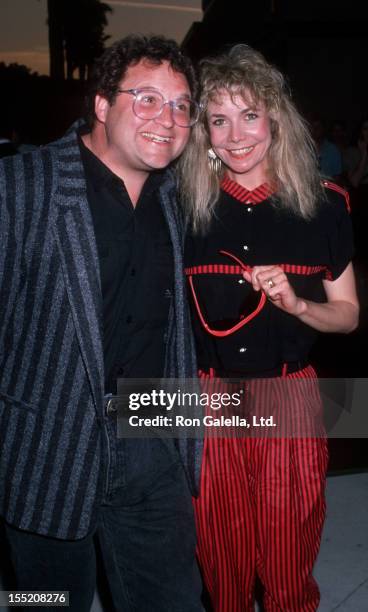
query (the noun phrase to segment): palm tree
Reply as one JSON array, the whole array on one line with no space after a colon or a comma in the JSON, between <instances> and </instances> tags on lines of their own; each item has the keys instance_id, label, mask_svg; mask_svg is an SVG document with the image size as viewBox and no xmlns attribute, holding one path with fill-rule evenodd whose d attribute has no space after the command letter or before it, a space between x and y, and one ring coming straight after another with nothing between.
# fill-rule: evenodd
<instances>
[{"instance_id":1,"label":"palm tree","mask_svg":"<svg viewBox=\"0 0 368 612\"><path fill-rule=\"evenodd\" d=\"M48 18L50 62L50 77L60 80L65 79L65 60L67 69L67 78L71 79L76 69L78 69L80 79L84 80L93 62L103 51L105 42L110 37L104 34L104 29L108 23L106 14L113 11L109 5L99 0L48 0Z\"/></svg>"},{"instance_id":2,"label":"palm tree","mask_svg":"<svg viewBox=\"0 0 368 612\"><path fill-rule=\"evenodd\" d=\"M74 71L77 69L79 73L79 79L84 80L88 75L88 73L95 59L103 52L105 42L110 37L104 34L104 29L108 23L106 13L113 11L108 5L100 0L64 0L65 6L65 30L64 34L67 70L67 78L73 78Z\"/></svg>"},{"instance_id":3,"label":"palm tree","mask_svg":"<svg viewBox=\"0 0 368 612\"><path fill-rule=\"evenodd\" d=\"M55 79L60 80L64 79L64 61L63 38L63 25L64 21L63 14L63 3L58 0L48 0L47 6L48 12L48 28L50 68L50 76Z\"/></svg>"}]
</instances>

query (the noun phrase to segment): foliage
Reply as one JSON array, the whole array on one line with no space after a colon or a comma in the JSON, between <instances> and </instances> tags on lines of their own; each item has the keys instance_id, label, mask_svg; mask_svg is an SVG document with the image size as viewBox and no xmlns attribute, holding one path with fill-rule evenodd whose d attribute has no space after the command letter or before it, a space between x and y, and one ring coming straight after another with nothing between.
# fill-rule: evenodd
<instances>
[{"instance_id":1,"label":"foliage","mask_svg":"<svg viewBox=\"0 0 368 612\"><path fill-rule=\"evenodd\" d=\"M113 12L109 5L99 0L48 0L48 16L50 59L50 75L55 79L64 79L64 65L66 61L67 79L73 78L74 72L78 70L80 79L84 80L88 75L89 70L95 60L103 51L105 42L109 37L103 33L107 23L107 13Z\"/></svg>"},{"instance_id":2,"label":"foliage","mask_svg":"<svg viewBox=\"0 0 368 612\"><path fill-rule=\"evenodd\" d=\"M22 64L16 63L5 64L4 62L0 62L0 80L19 80L28 78L33 77L37 77L39 76L37 72L33 72L30 68Z\"/></svg>"}]
</instances>

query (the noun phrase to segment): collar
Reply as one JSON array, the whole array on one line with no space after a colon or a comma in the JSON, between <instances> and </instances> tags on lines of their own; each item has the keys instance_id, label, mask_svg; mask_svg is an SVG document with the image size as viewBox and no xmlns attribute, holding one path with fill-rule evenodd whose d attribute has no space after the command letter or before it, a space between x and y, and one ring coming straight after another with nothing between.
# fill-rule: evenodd
<instances>
[{"instance_id":1,"label":"collar","mask_svg":"<svg viewBox=\"0 0 368 612\"><path fill-rule=\"evenodd\" d=\"M78 141L82 159L85 170L88 177L91 181L97 192L106 185L111 187L120 185L125 189L124 181L108 168L84 143L81 137L86 131L82 129L78 131ZM165 176L165 170L158 170L150 172L143 186L142 193L145 192L145 195L151 195L163 183Z\"/></svg>"},{"instance_id":2,"label":"collar","mask_svg":"<svg viewBox=\"0 0 368 612\"><path fill-rule=\"evenodd\" d=\"M221 189L240 202L253 205L257 204L265 200L276 192L276 184L266 182L252 190L247 189L238 183L234 181L225 175L221 183Z\"/></svg>"}]
</instances>

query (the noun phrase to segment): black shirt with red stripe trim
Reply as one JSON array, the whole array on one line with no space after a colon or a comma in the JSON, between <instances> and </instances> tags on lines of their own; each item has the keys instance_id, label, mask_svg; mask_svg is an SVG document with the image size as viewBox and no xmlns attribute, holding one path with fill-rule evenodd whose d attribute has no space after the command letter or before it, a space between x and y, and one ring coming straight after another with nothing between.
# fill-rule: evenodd
<instances>
[{"instance_id":1,"label":"black shirt with red stripe trim","mask_svg":"<svg viewBox=\"0 0 368 612\"><path fill-rule=\"evenodd\" d=\"M194 288L203 317L212 329L221 330L228 329L256 308L260 297L244 279L236 262L218 251L223 250L233 254L247 265L282 265L297 295L318 302L326 301L322 280L336 280L353 258L353 245L351 224L344 196L340 191L325 185L327 200L320 203L316 215L308 221L281 206L271 187L265 184L250 192L227 177L223 180L220 195L209 230L204 236L189 234L186 244L186 273L191 275ZM221 371L243 372L252 375L277 368L285 362L307 362L310 350L316 339L316 331L267 301L263 309L241 329L226 337L213 337L201 325L192 299L192 310L200 367L205 370L211 367ZM211 264L223 264L225 268L211 267Z\"/></svg>"}]
</instances>

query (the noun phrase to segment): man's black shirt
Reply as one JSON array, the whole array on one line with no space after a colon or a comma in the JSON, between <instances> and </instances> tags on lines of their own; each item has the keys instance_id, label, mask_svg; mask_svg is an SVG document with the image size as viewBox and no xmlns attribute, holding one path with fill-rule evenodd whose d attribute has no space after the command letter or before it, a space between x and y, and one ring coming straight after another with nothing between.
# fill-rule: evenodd
<instances>
[{"instance_id":1,"label":"man's black shirt","mask_svg":"<svg viewBox=\"0 0 368 612\"><path fill-rule=\"evenodd\" d=\"M173 286L173 256L169 232L159 200L158 191L165 172L154 172L147 178L138 201L134 208L122 180L118 177L80 141L81 154L86 176L88 201L91 210L96 238L100 267L103 304L103 341L105 372L105 392L116 393L116 378L121 377L137 378L146 377L162 377L165 351L165 333Z\"/></svg>"}]
</instances>

